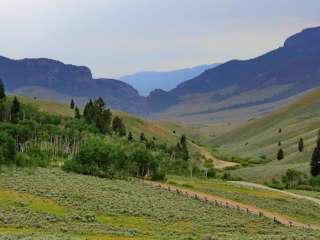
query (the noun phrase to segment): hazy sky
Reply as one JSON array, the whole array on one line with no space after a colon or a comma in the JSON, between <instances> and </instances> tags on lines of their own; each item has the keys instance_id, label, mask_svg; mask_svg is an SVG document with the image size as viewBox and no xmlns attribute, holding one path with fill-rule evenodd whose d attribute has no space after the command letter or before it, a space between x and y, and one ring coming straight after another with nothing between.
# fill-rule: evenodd
<instances>
[{"instance_id":1,"label":"hazy sky","mask_svg":"<svg viewBox=\"0 0 320 240\"><path fill-rule=\"evenodd\" d=\"M305 28L320 25L320 0L315 0L0 0L0 37L1 55L13 58L38 57L46 57L60 60L66 63L90 66L95 77L112 77L143 70L167 70L203 64L221 62L236 58L250 58L282 45L286 37Z\"/></svg>"}]
</instances>

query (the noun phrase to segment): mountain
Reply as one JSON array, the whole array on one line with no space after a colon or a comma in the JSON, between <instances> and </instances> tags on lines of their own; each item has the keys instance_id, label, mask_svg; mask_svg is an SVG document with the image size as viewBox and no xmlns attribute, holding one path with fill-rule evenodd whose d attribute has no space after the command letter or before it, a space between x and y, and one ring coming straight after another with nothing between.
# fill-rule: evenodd
<instances>
[{"instance_id":1,"label":"mountain","mask_svg":"<svg viewBox=\"0 0 320 240\"><path fill-rule=\"evenodd\" d=\"M208 70L196 77L180 84L175 88L167 92L158 90L151 92L147 100L150 107L154 112L161 112L167 116L183 117L194 115L208 115L212 119L212 115L220 111L250 107L282 100L300 93L306 90L316 87L320 85L320 27L306 29L288 38L285 42L283 46L256 58L245 60L233 60Z\"/></svg>"},{"instance_id":2,"label":"mountain","mask_svg":"<svg viewBox=\"0 0 320 240\"><path fill-rule=\"evenodd\" d=\"M54 100L60 100L65 99L69 101L71 97L83 99L102 97L107 103L112 108L134 113L142 114L146 114L147 108L145 98L141 97L135 89L126 83L113 79L93 79L91 71L88 67L80 66L68 65L58 61L43 58L35 59L29 59L15 60L3 57L0 57L0 78L2 78L8 91L20 93L23 92L27 95L34 94L33 96L43 98ZM43 92L50 92L49 96L44 96ZM82 100L79 105L84 102Z\"/></svg>"},{"instance_id":3,"label":"mountain","mask_svg":"<svg viewBox=\"0 0 320 240\"><path fill-rule=\"evenodd\" d=\"M147 96L152 90L157 89L162 89L168 91L174 88L179 84L185 81L195 77L199 75L208 69L213 68L220 64L211 64L209 65L202 65L190 68L186 68L172 71L155 71L139 72L131 75L127 75L119 78L121 80L131 85L137 89L141 95Z\"/></svg>"}]
</instances>

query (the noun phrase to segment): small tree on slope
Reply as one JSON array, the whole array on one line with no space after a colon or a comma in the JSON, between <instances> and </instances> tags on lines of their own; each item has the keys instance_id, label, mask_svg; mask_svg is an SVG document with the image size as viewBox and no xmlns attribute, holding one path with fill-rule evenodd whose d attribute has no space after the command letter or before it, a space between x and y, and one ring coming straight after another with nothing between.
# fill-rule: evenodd
<instances>
[{"instance_id":1,"label":"small tree on slope","mask_svg":"<svg viewBox=\"0 0 320 240\"><path fill-rule=\"evenodd\" d=\"M313 153L312 156L310 166L310 172L312 176L316 176L320 175L320 133L318 133L317 143Z\"/></svg>"},{"instance_id":2,"label":"small tree on slope","mask_svg":"<svg viewBox=\"0 0 320 240\"><path fill-rule=\"evenodd\" d=\"M302 138L301 137L298 144L298 148L299 152L303 152L304 148L304 142Z\"/></svg>"},{"instance_id":3,"label":"small tree on slope","mask_svg":"<svg viewBox=\"0 0 320 240\"><path fill-rule=\"evenodd\" d=\"M279 161L283 159L284 157L284 152L281 147L278 151L277 156L277 158Z\"/></svg>"},{"instance_id":4,"label":"small tree on slope","mask_svg":"<svg viewBox=\"0 0 320 240\"><path fill-rule=\"evenodd\" d=\"M0 100L7 98L6 97L5 93L5 89L3 81L0 79Z\"/></svg>"}]
</instances>

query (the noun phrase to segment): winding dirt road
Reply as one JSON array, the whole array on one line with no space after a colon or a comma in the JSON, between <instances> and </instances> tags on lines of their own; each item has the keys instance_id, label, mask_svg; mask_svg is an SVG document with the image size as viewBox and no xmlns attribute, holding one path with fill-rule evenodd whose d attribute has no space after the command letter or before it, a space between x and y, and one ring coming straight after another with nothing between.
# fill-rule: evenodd
<instances>
[{"instance_id":1,"label":"winding dirt road","mask_svg":"<svg viewBox=\"0 0 320 240\"><path fill-rule=\"evenodd\" d=\"M167 184L157 182L149 181L144 181L144 183L150 186L155 187L161 188L172 192L176 192L178 194L182 194L199 200L205 202L209 204L215 204L227 208L232 208L240 210L238 211L243 211L248 214L253 214L269 218L278 223L292 227L297 227L308 228L318 230L320 230L320 225L314 225L301 223L291 219L286 216L283 216L279 214L275 213L253 206L245 204L218 196L206 194L207 193L198 192L187 189L179 188L175 186Z\"/></svg>"}]
</instances>

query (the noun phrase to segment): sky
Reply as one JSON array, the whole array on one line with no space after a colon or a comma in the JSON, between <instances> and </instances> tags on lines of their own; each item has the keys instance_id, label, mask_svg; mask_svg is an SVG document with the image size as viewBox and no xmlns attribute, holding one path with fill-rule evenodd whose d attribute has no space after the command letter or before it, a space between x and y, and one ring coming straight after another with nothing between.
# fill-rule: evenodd
<instances>
[{"instance_id":1,"label":"sky","mask_svg":"<svg viewBox=\"0 0 320 240\"><path fill-rule=\"evenodd\" d=\"M105 77L114 78L134 72L154 70L171 70L204 64L217 63L222 63L232 59L244 59L251 58L283 45L284 40L289 36L306 28L320 25L320 0L173 0L0 0L0 55L15 59L44 57L59 60L65 63L88 66L92 70L94 77Z\"/></svg>"}]
</instances>

